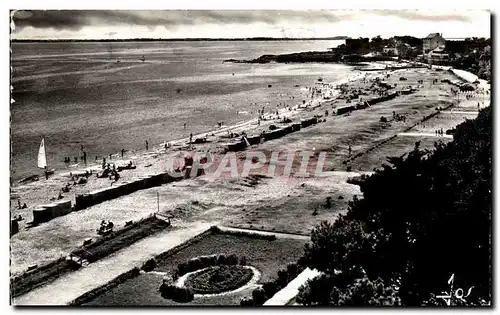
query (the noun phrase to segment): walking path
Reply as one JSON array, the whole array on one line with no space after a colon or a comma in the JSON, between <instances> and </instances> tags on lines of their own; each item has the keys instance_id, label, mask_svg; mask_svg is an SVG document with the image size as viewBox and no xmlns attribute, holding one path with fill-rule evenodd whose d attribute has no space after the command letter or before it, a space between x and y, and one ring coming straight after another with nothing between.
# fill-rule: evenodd
<instances>
[{"instance_id":1,"label":"walking path","mask_svg":"<svg viewBox=\"0 0 500 315\"><path fill-rule=\"evenodd\" d=\"M305 240L310 240L310 236L305 235L291 234L286 233L272 232L256 230L240 228L227 227L219 226L220 231L235 232L239 232L255 234L266 235L275 235L277 239L278 238L292 239Z\"/></svg>"},{"instance_id":2,"label":"walking path","mask_svg":"<svg viewBox=\"0 0 500 315\"><path fill-rule=\"evenodd\" d=\"M107 283L122 274L130 270L135 267L140 267L147 260L176 246L201 233L209 229L212 224L201 222L196 222L174 230L167 230L149 237L145 238L114 254L71 273L62 276L53 282L29 292L24 295L13 299L13 305L66 305L83 294Z\"/></svg>"},{"instance_id":3,"label":"walking path","mask_svg":"<svg viewBox=\"0 0 500 315\"><path fill-rule=\"evenodd\" d=\"M299 291L300 286L304 284L309 280L314 278L320 275L321 273L315 269L312 270L307 268L294 279L284 288L276 293L273 297L266 301L263 305L266 306L283 306L289 303L292 299L296 297Z\"/></svg>"},{"instance_id":4,"label":"walking path","mask_svg":"<svg viewBox=\"0 0 500 315\"><path fill-rule=\"evenodd\" d=\"M407 132L403 133L399 133L398 136L405 136L424 137L433 137L444 138L448 138L452 139L453 137L453 135L448 135L444 134L442 135L438 135L434 133L426 133L410 132Z\"/></svg>"},{"instance_id":5,"label":"walking path","mask_svg":"<svg viewBox=\"0 0 500 315\"><path fill-rule=\"evenodd\" d=\"M440 114L463 114L466 115L464 114L476 115L476 117L479 113L478 111L441 111Z\"/></svg>"}]
</instances>

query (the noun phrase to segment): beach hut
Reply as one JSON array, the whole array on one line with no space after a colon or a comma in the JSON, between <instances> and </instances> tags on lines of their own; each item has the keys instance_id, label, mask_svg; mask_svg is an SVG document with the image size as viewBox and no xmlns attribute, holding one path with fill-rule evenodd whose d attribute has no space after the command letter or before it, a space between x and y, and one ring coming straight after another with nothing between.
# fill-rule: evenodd
<instances>
[{"instance_id":1,"label":"beach hut","mask_svg":"<svg viewBox=\"0 0 500 315\"><path fill-rule=\"evenodd\" d=\"M36 225L37 224L49 221L52 219L52 209L49 207L45 206L41 206L33 210L33 221Z\"/></svg>"},{"instance_id":2,"label":"beach hut","mask_svg":"<svg viewBox=\"0 0 500 315\"><path fill-rule=\"evenodd\" d=\"M19 232L19 225L17 220L15 219L11 219L10 228L10 234L11 236Z\"/></svg>"}]
</instances>

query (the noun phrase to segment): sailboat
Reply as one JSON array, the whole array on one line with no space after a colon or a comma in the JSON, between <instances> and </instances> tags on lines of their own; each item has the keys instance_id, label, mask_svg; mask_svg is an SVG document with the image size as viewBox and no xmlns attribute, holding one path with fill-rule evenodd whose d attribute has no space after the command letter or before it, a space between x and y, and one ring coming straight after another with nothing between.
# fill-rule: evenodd
<instances>
[{"instance_id":1,"label":"sailboat","mask_svg":"<svg viewBox=\"0 0 500 315\"><path fill-rule=\"evenodd\" d=\"M44 169L45 171L46 178L48 178L48 175L50 175L54 173L54 169L50 170L48 170L47 165L46 153L44 141L44 138L42 138L38 154L38 167Z\"/></svg>"}]
</instances>

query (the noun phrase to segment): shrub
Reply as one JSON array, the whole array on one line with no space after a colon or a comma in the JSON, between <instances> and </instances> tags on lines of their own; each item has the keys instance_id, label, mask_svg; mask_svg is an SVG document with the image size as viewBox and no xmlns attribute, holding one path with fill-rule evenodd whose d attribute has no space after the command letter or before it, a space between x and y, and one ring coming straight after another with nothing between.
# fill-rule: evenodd
<instances>
[{"instance_id":1,"label":"shrub","mask_svg":"<svg viewBox=\"0 0 500 315\"><path fill-rule=\"evenodd\" d=\"M199 257L201 267L200 269L206 268L207 267L216 265L217 259L218 258L214 255L209 255L211 256L205 256Z\"/></svg>"},{"instance_id":2,"label":"shrub","mask_svg":"<svg viewBox=\"0 0 500 315\"><path fill-rule=\"evenodd\" d=\"M220 254L219 256L218 254L217 260L217 264L219 265L223 265L227 264L227 258L225 254Z\"/></svg>"},{"instance_id":3,"label":"shrub","mask_svg":"<svg viewBox=\"0 0 500 315\"><path fill-rule=\"evenodd\" d=\"M144 263L141 269L146 272L149 272L155 269L157 265L157 263L155 259L153 258Z\"/></svg>"},{"instance_id":4,"label":"shrub","mask_svg":"<svg viewBox=\"0 0 500 315\"><path fill-rule=\"evenodd\" d=\"M203 268L200 258L194 258L188 261L188 272L192 272Z\"/></svg>"},{"instance_id":5,"label":"shrub","mask_svg":"<svg viewBox=\"0 0 500 315\"><path fill-rule=\"evenodd\" d=\"M194 299L194 295L192 291L190 289L186 288L175 287L175 289L173 291L173 295L172 299L176 302L182 303L186 303L191 301Z\"/></svg>"},{"instance_id":6,"label":"shrub","mask_svg":"<svg viewBox=\"0 0 500 315\"><path fill-rule=\"evenodd\" d=\"M222 232L219 227L218 227L214 225L215 226L211 226L209 230L213 233L216 234L218 234Z\"/></svg>"},{"instance_id":7,"label":"shrub","mask_svg":"<svg viewBox=\"0 0 500 315\"><path fill-rule=\"evenodd\" d=\"M188 302L192 301L194 299L194 295L191 290L187 288L183 288L172 285L168 285L162 284L160 288L160 292L162 297L167 299L171 299L177 302L185 303Z\"/></svg>"},{"instance_id":8,"label":"shrub","mask_svg":"<svg viewBox=\"0 0 500 315\"><path fill-rule=\"evenodd\" d=\"M188 263L184 262L178 265L177 274L179 276L181 276L189 272L189 270Z\"/></svg>"},{"instance_id":9,"label":"shrub","mask_svg":"<svg viewBox=\"0 0 500 315\"><path fill-rule=\"evenodd\" d=\"M272 281L268 282L263 283L262 288L265 292L268 297L270 298L273 296L281 289L276 282Z\"/></svg>"},{"instance_id":10,"label":"shrub","mask_svg":"<svg viewBox=\"0 0 500 315\"><path fill-rule=\"evenodd\" d=\"M254 304L253 299L248 297L243 297L245 298L242 298L240 302L240 306L253 306Z\"/></svg>"},{"instance_id":11,"label":"shrub","mask_svg":"<svg viewBox=\"0 0 500 315\"><path fill-rule=\"evenodd\" d=\"M243 257L240 257L239 262L239 264L245 266L243 265L247 265L247 258L245 256L241 256Z\"/></svg>"},{"instance_id":12,"label":"shrub","mask_svg":"<svg viewBox=\"0 0 500 315\"><path fill-rule=\"evenodd\" d=\"M232 254L228 256L226 262L227 265L237 265L238 263L238 256L234 254Z\"/></svg>"},{"instance_id":13,"label":"shrub","mask_svg":"<svg viewBox=\"0 0 500 315\"><path fill-rule=\"evenodd\" d=\"M289 282L295 278L298 274L298 268L297 264L293 263L287 265L288 282Z\"/></svg>"},{"instance_id":14,"label":"shrub","mask_svg":"<svg viewBox=\"0 0 500 315\"><path fill-rule=\"evenodd\" d=\"M254 303L254 305L262 305L267 299L266 292L261 288L257 288L252 291L252 299Z\"/></svg>"},{"instance_id":15,"label":"shrub","mask_svg":"<svg viewBox=\"0 0 500 315\"><path fill-rule=\"evenodd\" d=\"M278 277L277 282L281 287L285 287L287 285L288 281L288 275L286 270L281 269L281 270L278 271Z\"/></svg>"},{"instance_id":16,"label":"shrub","mask_svg":"<svg viewBox=\"0 0 500 315\"><path fill-rule=\"evenodd\" d=\"M168 285L162 284L159 290L162 297L168 299L173 299L175 291L176 291L177 287L173 285Z\"/></svg>"}]
</instances>

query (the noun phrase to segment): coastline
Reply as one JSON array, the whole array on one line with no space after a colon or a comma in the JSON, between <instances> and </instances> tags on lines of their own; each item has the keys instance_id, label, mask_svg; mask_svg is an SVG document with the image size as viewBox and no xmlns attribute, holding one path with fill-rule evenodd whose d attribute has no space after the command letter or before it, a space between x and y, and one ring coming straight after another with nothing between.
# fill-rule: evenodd
<instances>
[{"instance_id":1,"label":"coastline","mask_svg":"<svg viewBox=\"0 0 500 315\"><path fill-rule=\"evenodd\" d=\"M190 146L188 142L189 138L181 138L171 142L171 147L166 151L163 143L151 145L149 151L139 149L129 152L127 158L123 159L119 158L119 153L115 153L112 160L106 160L110 163L125 164L131 160L137 165L137 169L121 171L119 183L157 172L165 171L168 159L177 154L180 150L191 151L211 149L213 153L221 150L221 145L232 138L225 138L229 132L241 133L243 131L250 135L259 133L263 130L269 130L270 124L277 124L273 113L268 112L264 115L268 118L261 121L261 125L257 127L257 119L255 118L218 129L193 135L193 140L208 135L206 143ZM73 185L69 193L64 193L64 200L70 200L74 205L76 195L109 187L113 182L106 178L100 179L95 177L95 172L102 170L100 163L89 163L88 167L76 167L70 171L64 170L58 170L47 180L41 178L37 181L24 184L19 184L10 188L11 193L10 212L12 217L20 215L23 219L19 224L19 235L13 235L14 238L23 237L22 244L29 241L24 238L26 223L32 221L32 210L41 205L49 203L68 182L72 182L70 178L70 172L74 175L92 171L93 174L85 185ZM322 82L321 87L330 92L331 98L325 101L320 95L302 106L296 98L296 104L289 110L285 108L279 108L279 116L288 118L297 121L301 118L314 116L311 112L323 104L331 103L338 93L335 89L336 85L355 81L367 75L356 70L352 75L331 83ZM70 220L72 216L83 212L78 212L61 217L40 225L37 229L48 229L46 233L52 233L53 224L61 219ZM13 259L11 269L15 273L22 272L29 262L16 266L20 261ZM46 258L40 257L40 262L58 257L59 253L49 250L44 253ZM18 209L16 200L18 197L22 203L28 204L26 209ZM84 228L89 232L94 232L95 226ZM140 219L142 215L130 219ZM314 87L316 82L311 82Z\"/></svg>"},{"instance_id":2,"label":"coastline","mask_svg":"<svg viewBox=\"0 0 500 315\"><path fill-rule=\"evenodd\" d=\"M154 156L178 149L189 148L189 137L181 137L168 142L172 146L172 150L164 150L165 142L151 145L151 150L139 149L135 149L127 151L127 158L121 159L120 152L115 153L111 153L112 159L105 159L109 163L115 163L119 165L132 161L138 164ZM239 132L255 129L263 129L256 126L257 122L257 117L249 119L215 129L209 129L205 131L193 134L193 139L202 138L207 135L207 139L213 143L217 143L221 140L220 136L224 136L229 132ZM55 173L50 178L54 179L62 177L69 177L70 172L77 174L86 172L102 170L101 166L102 160L98 160L98 162L93 161L89 162L87 166L80 165L81 162L69 166L70 170L55 169ZM329 100L325 100L321 97L317 97L311 101L307 102L308 106L304 106L297 101L296 105L291 106L292 111L289 111L285 108L279 108L279 115L289 118L293 118L299 114L301 110L320 105L334 99L339 92L336 90L332 90L332 95ZM326 84L333 86L344 84L361 78L365 75L356 69L352 69L353 74L348 77ZM267 111L264 115L268 120L261 120L261 126L266 126L270 124L269 119L274 119L275 113ZM12 182L11 187L18 187L28 185L34 182L29 182L25 184L20 183L26 179L23 179ZM41 175L39 181L44 181ZM317 83L313 81L312 86Z\"/></svg>"},{"instance_id":3,"label":"coastline","mask_svg":"<svg viewBox=\"0 0 500 315\"><path fill-rule=\"evenodd\" d=\"M105 219L122 224L121 221L140 219L146 213L151 213L156 207L151 197L157 189L150 189L121 198L55 219L38 227L32 231L25 231L21 222L19 234L10 239L13 249L11 270L15 273L23 271L29 263L46 261L58 257L65 248L71 248L87 237L95 234L95 224ZM24 222L30 221L32 208L45 203L50 196L55 196L62 186L68 182L68 173L58 173L47 181L43 180L11 188L11 216L22 215ZM186 144L187 138L177 139L168 152L159 144L154 145L150 151L138 150L133 158L138 165L137 169L122 171L120 182L165 170L166 161L180 149L191 150ZM208 186L220 195L220 188L230 183L223 180L218 181L208 176L204 176L197 179L161 186L161 191L173 191L166 196L180 196L169 200L162 200L160 209L174 209L176 204L183 204L186 197L200 199L192 195L192 185L203 187ZM235 132L247 131L250 135L253 132L257 133L276 123L273 119L262 121L261 126L256 126L256 120L254 119L218 130L208 137L211 142L194 146L194 150L205 150L220 144L229 138L221 137L230 131ZM322 113L336 102L332 99L324 100L319 96L309 107L301 108L300 104L294 106L297 110L281 109L280 115L296 119ZM294 135L287 136L278 140L267 142L257 147L263 150L301 149L296 145L282 145L290 141L301 143L306 139L315 139L309 130L305 130ZM42 252L30 253L33 244L29 243L39 235L48 241L48 247L52 243L50 235L59 236L68 226L75 230L75 236L67 235L68 241L63 244L59 243L53 245ZM65 195L65 199L71 199L74 203L74 196L79 193L85 193L105 187L109 187L110 183L109 179L98 179L93 176L85 186L74 185L70 193ZM355 86L360 86L362 77L373 78L381 74L378 72L360 72L331 84L331 93L335 85L350 82ZM326 126L320 125L311 128L319 130L332 124L340 126L347 121L352 121L348 115L341 115L330 119ZM218 217L217 211L224 209L217 206L202 215L204 222L210 222ZM25 209L17 209L15 200L18 195L30 205ZM332 177L330 185L335 185L340 178L349 177L349 172L342 172ZM179 218L177 224L197 220L193 213ZM335 147L345 145L333 139L329 143ZM345 159L345 153L339 151L335 159ZM270 181L275 185L282 185L281 179L277 178ZM288 189L300 184L300 180L295 183L288 182ZM235 215L230 210L225 216L229 219ZM383 104L376 107L378 111L390 105ZM363 125L368 122L356 120L355 125ZM262 199L264 190L254 197ZM408 139L409 143L414 142L412 137L402 137ZM366 150L361 147L352 146L357 150ZM419 71L428 70L412 70L418 76ZM359 115L370 110L361 110ZM217 204L217 199L208 202ZM264 192L274 195L275 191ZM328 217L318 216L318 220ZM202 133L192 137L206 135ZM318 145L319 150L326 149ZM232 200L227 195L224 199ZM399 70L395 73L407 70Z\"/></svg>"}]
</instances>

